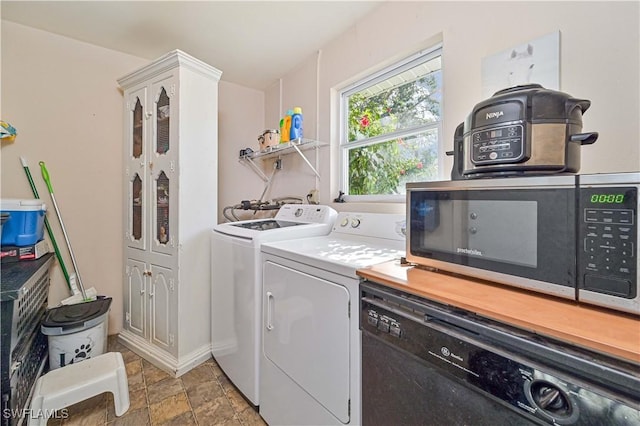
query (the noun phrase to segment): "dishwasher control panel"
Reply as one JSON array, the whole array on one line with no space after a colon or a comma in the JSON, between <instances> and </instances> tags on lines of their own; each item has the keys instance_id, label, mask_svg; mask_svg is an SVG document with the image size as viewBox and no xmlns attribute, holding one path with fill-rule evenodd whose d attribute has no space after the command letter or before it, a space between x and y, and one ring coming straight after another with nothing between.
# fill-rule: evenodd
<instances>
[{"instance_id":1,"label":"dishwasher control panel","mask_svg":"<svg viewBox=\"0 0 640 426\"><path fill-rule=\"evenodd\" d=\"M387 333L395 337L400 337L402 333L401 324L396 320L386 315L379 315L375 310L371 309L368 312L367 323L384 333Z\"/></svg>"}]
</instances>

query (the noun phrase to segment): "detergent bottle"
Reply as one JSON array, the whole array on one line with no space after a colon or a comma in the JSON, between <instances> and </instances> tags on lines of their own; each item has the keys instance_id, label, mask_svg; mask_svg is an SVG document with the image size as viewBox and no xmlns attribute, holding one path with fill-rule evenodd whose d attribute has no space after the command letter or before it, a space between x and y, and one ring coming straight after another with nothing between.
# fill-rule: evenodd
<instances>
[{"instance_id":1,"label":"detergent bottle","mask_svg":"<svg viewBox=\"0 0 640 426\"><path fill-rule=\"evenodd\" d=\"M281 142L288 142L290 139L291 124L292 120L293 111L291 110L287 110L287 112L284 118L283 119L281 129Z\"/></svg>"},{"instance_id":2,"label":"detergent bottle","mask_svg":"<svg viewBox=\"0 0 640 426\"><path fill-rule=\"evenodd\" d=\"M285 119L283 118L281 119L280 120L279 125L281 137L280 138L280 143L283 143L288 142L289 136L289 135L284 133L285 131Z\"/></svg>"},{"instance_id":3,"label":"detergent bottle","mask_svg":"<svg viewBox=\"0 0 640 426\"><path fill-rule=\"evenodd\" d=\"M295 107L292 112L291 120L290 135L290 140L298 139L303 137L303 126L302 107Z\"/></svg>"}]
</instances>

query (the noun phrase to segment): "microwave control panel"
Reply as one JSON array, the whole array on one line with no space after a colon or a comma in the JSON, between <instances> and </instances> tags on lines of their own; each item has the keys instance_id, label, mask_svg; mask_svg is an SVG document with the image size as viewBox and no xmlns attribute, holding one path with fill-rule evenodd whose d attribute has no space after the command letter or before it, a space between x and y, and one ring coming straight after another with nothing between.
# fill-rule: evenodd
<instances>
[{"instance_id":1,"label":"microwave control panel","mask_svg":"<svg viewBox=\"0 0 640 426\"><path fill-rule=\"evenodd\" d=\"M520 162L526 160L524 146L524 127L520 124L512 124L504 126L495 127L471 133L471 160L476 165Z\"/></svg>"},{"instance_id":2,"label":"microwave control panel","mask_svg":"<svg viewBox=\"0 0 640 426\"><path fill-rule=\"evenodd\" d=\"M638 233L638 191L636 187L605 187L601 188L581 188L579 193L581 222L579 224L580 228L581 246L579 252L579 287L588 290L613 296L631 299L637 297Z\"/></svg>"}]
</instances>

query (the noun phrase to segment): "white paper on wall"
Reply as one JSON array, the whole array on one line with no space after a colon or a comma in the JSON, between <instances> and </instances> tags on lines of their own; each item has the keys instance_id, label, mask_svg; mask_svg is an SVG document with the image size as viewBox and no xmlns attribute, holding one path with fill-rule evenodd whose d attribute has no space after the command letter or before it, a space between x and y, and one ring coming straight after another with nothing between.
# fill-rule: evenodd
<instances>
[{"instance_id":1,"label":"white paper on wall","mask_svg":"<svg viewBox=\"0 0 640 426\"><path fill-rule=\"evenodd\" d=\"M547 89L560 90L560 32L558 31L525 43L486 57L482 59L482 94L485 99L490 97L497 91L510 87L526 84L537 83Z\"/></svg>"}]
</instances>

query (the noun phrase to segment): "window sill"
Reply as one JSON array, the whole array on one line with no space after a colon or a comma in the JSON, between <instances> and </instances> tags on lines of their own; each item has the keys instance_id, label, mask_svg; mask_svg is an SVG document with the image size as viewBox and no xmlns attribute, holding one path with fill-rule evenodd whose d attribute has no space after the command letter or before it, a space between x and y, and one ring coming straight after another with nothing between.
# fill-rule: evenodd
<instances>
[{"instance_id":1,"label":"window sill","mask_svg":"<svg viewBox=\"0 0 640 426\"><path fill-rule=\"evenodd\" d=\"M389 203L406 204L406 194L399 194L397 195L359 195L355 196L345 195L344 199L346 203Z\"/></svg>"}]
</instances>

